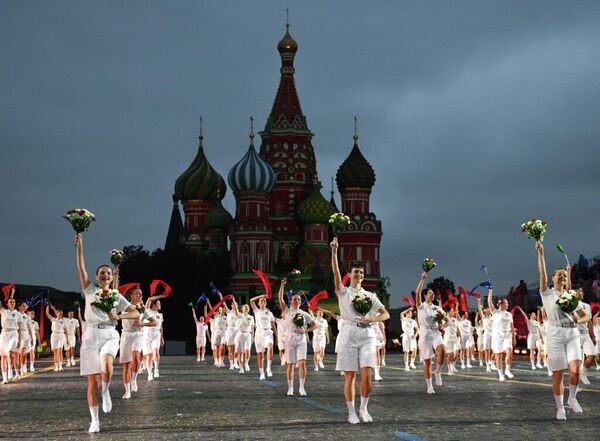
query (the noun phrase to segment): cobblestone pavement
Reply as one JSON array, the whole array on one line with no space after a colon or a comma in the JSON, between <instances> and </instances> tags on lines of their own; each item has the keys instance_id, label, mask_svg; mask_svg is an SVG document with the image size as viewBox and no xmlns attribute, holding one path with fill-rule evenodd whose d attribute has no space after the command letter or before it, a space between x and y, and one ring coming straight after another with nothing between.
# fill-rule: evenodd
<instances>
[{"instance_id":1,"label":"cobblestone pavement","mask_svg":"<svg viewBox=\"0 0 600 441\"><path fill-rule=\"evenodd\" d=\"M210 360L205 364L197 363L195 357L162 357L160 377L150 383L142 373L139 378L140 391L130 400L122 400L121 370L117 367L111 387L113 410L109 415L101 414L101 434L88 435L89 415L85 399L85 381L79 377L78 368L68 368L59 374L45 369L43 363L33 376L0 387L0 438L6 439L181 440L195 439L212 440L304 440L368 440L372 439L437 440L554 440L599 439L600 370L590 374L591 386L585 386L577 397L585 412L576 416L568 410L568 422L554 420L555 410L547 371L531 371L525 361L513 364L514 380L501 383L478 366L451 377L444 375L444 385L436 387L436 395L426 395L421 370L404 372L399 354L389 354L382 375L384 380L375 384L369 408L375 423L351 426L346 421L346 411L342 393L342 377L333 371L334 355L327 355L325 371L313 372L310 367L306 386L308 397L287 397L283 366L274 366L274 376L268 381L259 381L254 357L249 373L242 375L227 369L215 369Z\"/></svg>"}]
</instances>

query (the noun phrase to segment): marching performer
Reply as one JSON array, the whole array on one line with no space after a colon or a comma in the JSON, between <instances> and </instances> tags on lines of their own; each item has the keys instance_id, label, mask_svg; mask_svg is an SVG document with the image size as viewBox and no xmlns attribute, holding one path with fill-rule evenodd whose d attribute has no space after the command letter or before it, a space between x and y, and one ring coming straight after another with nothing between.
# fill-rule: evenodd
<instances>
[{"instance_id":1,"label":"marching performer","mask_svg":"<svg viewBox=\"0 0 600 441\"><path fill-rule=\"evenodd\" d=\"M222 303L226 311L226 320L225 343L227 348L227 352L230 370L239 369L239 368L235 354L235 340L238 330L239 313L237 311L237 304L234 297L232 300L232 308L228 308L227 302Z\"/></svg>"},{"instance_id":2,"label":"marching performer","mask_svg":"<svg viewBox=\"0 0 600 441\"><path fill-rule=\"evenodd\" d=\"M145 305L145 310L148 317L153 317L156 323L152 326L147 326L143 327L144 343L142 352L145 359L146 368L148 373L148 382L159 377L160 347L164 345L163 328L163 316L160 312L161 308L160 298L165 297L161 295L156 295L148 298ZM154 363L154 371L151 370Z\"/></svg>"},{"instance_id":3,"label":"marching performer","mask_svg":"<svg viewBox=\"0 0 600 441\"><path fill-rule=\"evenodd\" d=\"M411 368L416 369L415 363L417 348L418 324L413 318L413 308L411 307L400 314L401 320L401 327L403 332L402 337L402 346L404 361L405 371L409 371Z\"/></svg>"},{"instance_id":4,"label":"marching performer","mask_svg":"<svg viewBox=\"0 0 600 441\"><path fill-rule=\"evenodd\" d=\"M363 422L370 424L373 420L367 408L372 385L371 375L376 363L376 331L372 324L389 319L389 314L376 295L365 290L362 286L364 275L364 267L360 265L353 265L350 269L350 287L343 286L338 261L338 240L335 236L330 246L332 254L331 260L334 285L339 304L340 314L344 320L344 326L338 336L339 342L336 369L345 373L344 395L348 411L348 422L352 424L358 423L359 419L355 411L355 383L357 372L360 371L361 378L360 389L360 403L359 414ZM358 305L370 305L369 309L363 311Z\"/></svg>"},{"instance_id":5,"label":"marching performer","mask_svg":"<svg viewBox=\"0 0 600 441\"><path fill-rule=\"evenodd\" d=\"M313 332L312 341L313 352L314 372L324 368L323 360L325 355L325 347L329 344L330 340L329 326L327 320L323 318L323 310L317 310L315 319L316 327Z\"/></svg>"},{"instance_id":6,"label":"marching performer","mask_svg":"<svg viewBox=\"0 0 600 441\"><path fill-rule=\"evenodd\" d=\"M512 314L508 310L508 302L506 298L499 299L499 309L495 308L493 302L493 288L488 288L488 307L492 313L492 350L494 354L496 362L496 368L498 372L499 381L505 381L505 377L512 378L514 377L510 369L512 362L512 352L513 348L516 344L516 337ZM503 352L505 355L505 363L506 367L503 374L502 363L502 358Z\"/></svg>"},{"instance_id":7,"label":"marching performer","mask_svg":"<svg viewBox=\"0 0 600 441\"><path fill-rule=\"evenodd\" d=\"M458 328L461 339L460 351L461 369L464 369L465 367L464 359L466 358L466 368L472 368L471 361L473 354L473 327L469 317L469 313L465 311L462 316L458 321Z\"/></svg>"},{"instance_id":8,"label":"marching performer","mask_svg":"<svg viewBox=\"0 0 600 441\"><path fill-rule=\"evenodd\" d=\"M481 321L479 310L475 317L475 329L477 337L477 342L476 342L479 361L479 366L483 366L483 361L485 356L484 351L484 328L482 320ZM486 365L487 367L487 360Z\"/></svg>"},{"instance_id":9,"label":"marching performer","mask_svg":"<svg viewBox=\"0 0 600 441\"><path fill-rule=\"evenodd\" d=\"M5 384L13 377L12 367L14 366L16 379L20 376L16 368L18 361L18 346L20 339L20 322L23 320L21 314L15 309L16 303L14 296L15 291L13 287L9 298L6 303L6 309L0 301L0 313L2 329L0 336L0 351L2 375L2 383Z\"/></svg>"},{"instance_id":10,"label":"marching performer","mask_svg":"<svg viewBox=\"0 0 600 441\"><path fill-rule=\"evenodd\" d=\"M236 327L237 331L235 337L235 360L236 364L239 368L239 373L242 374L250 370L249 364L251 344L252 345L255 324L254 317L249 314L250 307L246 304L242 305L242 309L240 314L237 303L234 299L232 306L236 315Z\"/></svg>"},{"instance_id":11,"label":"marching performer","mask_svg":"<svg viewBox=\"0 0 600 441\"><path fill-rule=\"evenodd\" d=\"M69 310L65 324L66 337L64 346L66 357L66 367L76 366L74 356L75 358L76 342L81 340L81 334L79 322L78 320L74 318L74 312Z\"/></svg>"},{"instance_id":12,"label":"marching performer","mask_svg":"<svg viewBox=\"0 0 600 441\"><path fill-rule=\"evenodd\" d=\"M52 330L51 337L51 346L54 356L54 364L55 366L54 371L62 371L63 369L62 363L63 359L62 351L67 337L66 320L63 316L63 312L62 309L56 309L53 305L49 304L46 307L46 315L48 319L52 323L51 330ZM50 310L51 308L55 316L50 315Z\"/></svg>"},{"instance_id":13,"label":"marching performer","mask_svg":"<svg viewBox=\"0 0 600 441\"><path fill-rule=\"evenodd\" d=\"M278 331L276 329L276 321L274 315L267 307L267 300L265 295L260 295L250 299L250 304L255 317L256 324L255 345L257 357L257 362L260 375L260 380L265 380L265 371L264 367L265 353L266 351L266 373L267 377L272 377L273 346L274 340L274 333L277 334L277 338L279 339ZM258 300L258 308L256 303ZM280 349L284 349L281 345Z\"/></svg>"},{"instance_id":14,"label":"marching performer","mask_svg":"<svg viewBox=\"0 0 600 441\"><path fill-rule=\"evenodd\" d=\"M201 315L199 319L197 318L194 306L192 306L192 313L193 317L196 327L196 342L197 362L205 362L205 353L207 338L210 339L210 333L208 327L209 326L205 323L205 319L207 314L207 307L205 304L204 309L204 315Z\"/></svg>"},{"instance_id":15,"label":"marching performer","mask_svg":"<svg viewBox=\"0 0 600 441\"><path fill-rule=\"evenodd\" d=\"M28 304L25 301L18 306L22 317L20 324L20 335L18 353L19 351L19 362L20 366L19 373L23 376L27 371L27 355L30 351L33 338L32 334L31 321L30 316L26 312L28 308Z\"/></svg>"},{"instance_id":16,"label":"marching performer","mask_svg":"<svg viewBox=\"0 0 600 441\"><path fill-rule=\"evenodd\" d=\"M30 371L33 372L35 371L35 363L37 343L40 342L41 344L41 339L39 329L39 325L35 318L35 311L28 311L28 314L31 320L31 325L32 339L31 348L29 352L30 362Z\"/></svg>"},{"instance_id":17,"label":"marching performer","mask_svg":"<svg viewBox=\"0 0 600 441\"><path fill-rule=\"evenodd\" d=\"M557 410L556 419L565 420L566 414L563 402L564 393L563 378L563 370L568 368L569 374L569 395L567 403L570 409L575 413L584 412L576 398L579 379L581 358L581 350L579 334L577 324L584 323L589 320L581 303L577 307L573 313L566 313L557 304L560 294L564 292L567 281L567 272L562 268L556 269L552 275L553 288L547 287L547 275L543 244L537 240L535 244L539 274L539 288L548 324L546 337L547 341L548 366L552 373L552 389Z\"/></svg>"},{"instance_id":18,"label":"marching performer","mask_svg":"<svg viewBox=\"0 0 600 441\"><path fill-rule=\"evenodd\" d=\"M516 309L521 313L527 325L528 331L527 348L530 352L530 361L532 370L536 370L536 368L542 368L541 361L541 351L542 345L541 330L541 326L537 319L537 313L531 313L529 318L519 305ZM537 367L535 363L536 353L537 351Z\"/></svg>"},{"instance_id":19,"label":"marching performer","mask_svg":"<svg viewBox=\"0 0 600 441\"><path fill-rule=\"evenodd\" d=\"M580 372L580 380L582 384L589 385L590 383L587 374L596 357L596 351L594 339L594 334L593 321L591 319L586 323L581 323L577 324L580 335L580 343L582 350L583 361ZM580 304L588 317L591 317L591 308L589 304L582 301L583 297L583 289L579 286L576 290L576 294ZM570 277L570 270L566 276Z\"/></svg>"},{"instance_id":20,"label":"marching performer","mask_svg":"<svg viewBox=\"0 0 600 441\"><path fill-rule=\"evenodd\" d=\"M443 325L444 333L443 339L445 348L447 365L449 375L453 375L458 372L456 368L456 363L459 357L460 345L460 340L459 342L460 335L458 327L458 314L456 309L452 309L448 312L446 321ZM465 367L463 362L462 369L466 368Z\"/></svg>"}]
</instances>

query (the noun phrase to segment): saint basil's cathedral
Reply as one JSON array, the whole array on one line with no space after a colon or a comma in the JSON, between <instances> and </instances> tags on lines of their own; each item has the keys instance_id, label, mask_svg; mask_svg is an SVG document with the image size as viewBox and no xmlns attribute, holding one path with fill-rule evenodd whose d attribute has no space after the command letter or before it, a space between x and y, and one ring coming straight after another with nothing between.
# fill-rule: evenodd
<instances>
[{"instance_id":1,"label":"saint basil's cathedral","mask_svg":"<svg viewBox=\"0 0 600 441\"><path fill-rule=\"evenodd\" d=\"M255 149L253 129L250 135L250 144L244 155L229 171L228 182L236 201L236 209L234 218L221 204L228 188L224 179L211 165L206 156L202 130L200 134L197 154L190 166L176 181L173 198L173 209L165 249L181 246L198 251L208 250L227 251L229 241L230 262L233 274L227 290L245 301L256 291L261 292L262 286L253 269L261 270L267 275L276 293L278 277L284 277L295 267L303 273L300 282L288 286L312 294L331 287L330 242L332 234L328 221L330 215L339 210L352 219L346 231L339 233L339 260L342 273L354 262L361 262L365 269L364 288L377 293L381 277L379 252L382 233L381 224L369 207L370 195L375 182L375 172L360 150L355 129L353 148L336 172L336 182L341 198L341 211L336 205L332 188L330 201L323 196L316 170L316 161L312 139L314 135L308 127L306 118L302 111L294 80L294 60L298 47L286 24L286 31L277 48L281 58L280 81L271 112L262 131L259 152ZM185 222L181 219L179 203L183 206ZM382 299L387 305L388 299L385 294Z\"/></svg>"}]
</instances>

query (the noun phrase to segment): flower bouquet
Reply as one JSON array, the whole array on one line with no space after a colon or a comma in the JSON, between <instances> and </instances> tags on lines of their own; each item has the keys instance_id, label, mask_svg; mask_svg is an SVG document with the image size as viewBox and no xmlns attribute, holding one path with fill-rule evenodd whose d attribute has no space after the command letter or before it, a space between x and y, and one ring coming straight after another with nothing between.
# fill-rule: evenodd
<instances>
[{"instance_id":1,"label":"flower bouquet","mask_svg":"<svg viewBox=\"0 0 600 441\"><path fill-rule=\"evenodd\" d=\"M300 327L304 327L305 325L305 319L303 315L304 314L298 313L293 316L292 321L296 326Z\"/></svg>"},{"instance_id":2,"label":"flower bouquet","mask_svg":"<svg viewBox=\"0 0 600 441\"><path fill-rule=\"evenodd\" d=\"M99 295L103 292L101 290L97 290L96 295L100 298L90 304L108 314L110 314L113 309L116 308L118 301L118 296L119 292L115 289L109 289L108 293L109 294L103 297Z\"/></svg>"},{"instance_id":3,"label":"flower bouquet","mask_svg":"<svg viewBox=\"0 0 600 441\"><path fill-rule=\"evenodd\" d=\"M571 290L569 291L562 292L556 302L556 303L562 311L569 314L575 311L579 303L579 300L576 295L576 291Z\"/></svg>"},{"instance_id":4,"label":"flower bouquet","mask_svg":"<svg viewBox=\"0 0 600 441\"><path fill-rule=\"evenodd\" d=\"M78 233L82 233L87 230L92 222L96 221L95 215L86 209L79 208L77 209L72 209L67 211L66 215L62 216L64 218L70 223L74 230Z\"/></svg>"},{"instance_id":5,"label":"flower bouquet","mask_svg":"<svg viewBox=\"0 0 600 441\"><path fill-rule=\"evenodd\" d=\"M112 249L114 250L111 250L111 255L110 259L112 264L116 266L118 266L123 262L124 258L124 252L120 250L116 249Z\"/></svg>"},{"instance_id":6,"label":"flower bouquet","mask_svg":"<svg viewBox=\"0 0 600 441\"><path fill-rule=\"evenodd\" d=\"M288 277L290 280L291 281L296 283L300 281L301 275L302 274L301 271L295 268L293 269L292 269Z\"/></svg>"},{"instance_id":7,"label":"flower bouquet","mask_svg":"<svg viewBox=\"0 0 600 441\"><path fill-rule=\"evenodd\" d=\"M350 217L341 212L333 213L329 218L329 223L332 227L334 235L337 237L339 233L345 230L351 222Z\"/></svg>"},{"instance_id":8,"label":"flower bouquet","mask_svg":"<svg viewBox=\"0 0 600 441\"><path fill-rule=\"evenodd\" d=\"M434 323L440 324L444 321L445 317L444 313L442 311L438 310L432 316Z\"/></svg>"},{"instance_id":9,"label":"flower bouquet","mask_svg":"<svg viewBox=\"0 0 600 441\"><path fill-rule=\"evenodd\" d=\"M141 304L136 304L135 307L139 314L141 315L145 313L146 309L144 305L140 303Z\"/></svg>"},{"instance_id":10,"label":"flower bouquet","mask_svg":"<svg viewBox=\"0 0 600 441\"><path fill-rule=\"evenodd\" d=\"M425 258L422 263L422 267L425 272L428 272L432 270L437 264L432 258Z\"/></svg>"},{"instance_id":11,"label":"flower bouquet","mask_svg":"<svg viewBox=\"0 0 600 441\"><path fill-rule=\"evenodd\" d=\"M533 238L537 241L543 241L546 232L546 228L547 222L545 221L534 218L530 218L529 220L521 225L521 231L526 234L527 234L528 238Z\"/></svg>"},{"instance_id":12,"label":"flower bouquet","mask_svg":"<svg viewBox=\"0 0 600 441\"><path fill-rule=\"evenodd\" d=\"M192 302L189 302L188 305L188 307L192 307L193 309L194 305Z\"/></svg>"},{"instance_id":13,"label":"flower bouquet","mask_svg":"<svg viewBox=\"0 0 600 441\"><path fill-rule=\"evenodd\" d=\"M373 304L372 300L363 293L359 293L359 294L355 296L352 300L352 305L356 312L363 316L367 314L371 309Z\"/></svg>"}]
</instances>

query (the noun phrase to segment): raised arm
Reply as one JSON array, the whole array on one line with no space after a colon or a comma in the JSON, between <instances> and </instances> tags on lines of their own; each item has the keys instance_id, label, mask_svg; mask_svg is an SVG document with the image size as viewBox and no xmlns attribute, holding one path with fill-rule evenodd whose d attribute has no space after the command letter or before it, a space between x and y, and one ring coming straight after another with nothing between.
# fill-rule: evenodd
<instances>
[{"instance_id":1,"label":"raised arm","mask_svg":"<svg viewBox=\"0 0 600 441\"><path fill-rule=\"evenodd\" d=\"M196 315L194 306L191 307L194 321L196 324L198 321L197 317Z\"/></svg>"},{"instance_id":2,"label":"raised arm","mask_svg":"<svg viewBox=\"0 0 600 441\"><path fill-rule=\"evenodd\" d=\"M232 304L233 310L236 315L239 315L240 313L237 302L236 303L235 296L232 300Z\"/></svg>"},{"instance_id":3,"label":"raised arm","mask_svg":"<svg viewBox=\"0 0 600 441\"><path fill-rule=\"evenodd\" d=\"M400 314L401 319L407 318L406 317L407 315L412 312L413 308L411 307L410 307L404 311Z\"/></svg>"},{"instance_id":4,"label":"raised arm","mask_svg":"<svg viewBox=\"0 0 600 441\"><path fill-rule=\"evenodd\" d=\"M157 295L151 296L147 299L145 304L145 308L148 309L150 308L151 304L154 300L157 300L165 297L164 295L160 294L161 295Z\"/></svg>"},{"instance_id":5,"label":"raised arm","mask_svg":"<svg viewBox=\"0 0 600 441\"><path fill-rule=\"evenodd\" d=\"M417 287L415 291L415 300L417 309L421 305L422 299L422 295L421 295L424 283L427 278L427 272L423 271L420 277Z\"/></svg>"},{"instance_id":6,"label":"raised arm","mask_svg":"<svg viewBox=\"0 0 600 441\"><path fill-rule=\"evenodd\" d=\"M342 286L342 280L339 268L338 257L337 253L339 244L337 237L334 237L330 245L331 247L331 264L333 276L334 288L336 295Z\"/></svg>"},{"instance_id":7,"label":"raised arm","mask_svg":"<svg viewBox=\"0 0 600 441\"><path fill-rule=\"evenodd\" d=\"M323 313L325 315L332 319L335 319L337 322L336 315L330 311L320 308L320 309Z\"/></svg>"},{"instance_id":8,"label":"raised arm","mask_svg":"<svg viewBox=\"0 0 600 441\"><path fill-rule=\"evenodd\" d=\"M85 267L83 247L83 235L77 232L75 241L76 251L76 263L82 290L85 290L90 284L89 278Z\"/></svg>"},{"instance_id":9,"label":"raised arm","mask_svg":"<svg viewBox=\"0 0 600 441\"><path fill-rule=\"evenodd\" d=\"M490 288L488 290L488 307L492 313L496 310L495 309L493 302L493 290L494 289Z\"/></svg>"},{"instance_id":10,"label":"raised arm","mask_svg":"<svg viewBox=\"0 0 600 441\"><path fill-rule=\"evenodd\" d=\"M53 321L54 319L54 318L50 313L50 309L51 305L49 303L46 307L45 312L48 319L48 320Z\"/></svg>"},{"instance_id":11,"label":"raised arm","mask_svg":"<svg viewBox=\"0 0 600 441\"><path fill-rule=\"evenodd\" d=\"M265 297L264 293L263 295L256 296L250 299L250 305L252 309L253 313L255 313L258 308L256 304L257 301L264 297Z\"/></svg>"},{"instance_id":12,"label":"raised arm","mask_svg":"<svg viewBox=\"0 0 600 441\"><path fill-rule=\"evenodd\" d=\"M281 280L280 285L278 292L278 298L280 309L282 314L282 318L286 309L286 305L283 297L285 286L287 282L287 278L285 278Z\"/></svg>"},{"instance_id":13,"label":"raised arm","mask_svg":"<svg viewBox=\"0 0 600 441\"><path fill-rule=\"evenodd\" d=\"M78 320L80 321L80 325L82 323L84 323L84 321L81 314L81 309L78 305L77 312L78 310Z\"/></svg>"},{"instance_id":14,"label":"raised arm","mask_svg":"<svg viewBox=\"0 0 600 441\"><path fill-rule=\"evenodd\" d=\"M544 249L543 245L540 241L536 241L535 246L537 253L537 257L539 276L539 289L540 295L546 290L547 286L547 275L545 258L544 253Z\"/></svg>"},{"instance_id":15,"label":"raised arm","mask_svg":"<svg viewBox=\"0 0 600 441\"><path fill-rule=\"evenodd\" d=\"M568 265L565 267L566 273L566 280L565 289L569 292L572 288L571 271L571 267L572 266Z\"/></svg>"},{"instance_id":16,"label":"raised arm","mask_svg":"<svg viewBox=\"0 0 600 441\"><path fill-rule=\"evenodd\" d=\"M113 269L113 288L117 290L120 284L119 273L119 267L117 266L116 265Z\"/></svg>"},{"instance_id":17,"label":"raised arm","mask_svg":"<svg viewBox=\"0 0 600 441\"><path fill-rule=\"evenodd\" d=\"M517 306L516 308L520 313L523 317L526 323L530 320L529 319L525 312L524 312L520 306Z\"/></svg>"}]
</instances>

